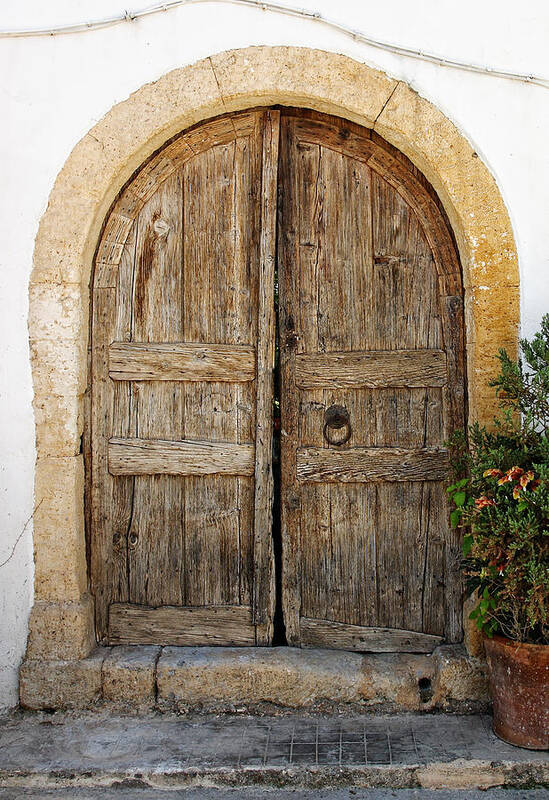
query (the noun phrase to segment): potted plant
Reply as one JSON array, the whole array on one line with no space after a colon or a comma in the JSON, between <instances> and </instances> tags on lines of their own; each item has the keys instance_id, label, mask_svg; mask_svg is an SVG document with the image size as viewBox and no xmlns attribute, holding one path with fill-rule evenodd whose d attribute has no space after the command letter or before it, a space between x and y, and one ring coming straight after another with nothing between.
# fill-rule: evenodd
<instances>
[{"instance_id":1,"label":"potted plant","mask_svg":"<svg viewBox=\"0 0 549 800\"><path fill-rule=\"evenodd\" d=\"M493 702L493 727L497 736L512 744L535 749L547 749L549 745L549 314L543 318L540 332L531 341L521 340L522 360L514 361L504 349L499 351L500 373L491 384L498 394L501 410L491 429L475 424L451 439L452 459L456 480L447 490L455 506L451 514L451 525L464 529L463 562L467 591L478 600L470 616L483 634Z\"/></svg>"}]
</instances>

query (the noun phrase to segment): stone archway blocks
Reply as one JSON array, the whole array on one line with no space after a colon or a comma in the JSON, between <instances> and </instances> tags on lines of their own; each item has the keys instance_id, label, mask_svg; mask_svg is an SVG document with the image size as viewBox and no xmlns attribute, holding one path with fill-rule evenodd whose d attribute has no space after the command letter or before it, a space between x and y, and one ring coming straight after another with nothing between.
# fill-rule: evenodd
<instances>
[{"instance_id":1,"label":"stone archway blocks","mask_svg":"<svg viewBox=\"0 0 549 800\"><path fill-rule=\"evenodd\" d=\"M271 104L301 106L347 118L374 130L398 148L423 172L440 197L454 230L463 270L466 306L469 417L490 423L494 406L489 381L496 367L493 357L500 345L515 349L519 319L519 272L511 222L495 180L467 139L445 115L409 87L368 66L336 53L297 47L253 47L221 53L172 72L143 87L110 110L76 145L56 179L36 238L30 288L29 336L35 394L37 457L35 504L39 509L34 522L36 570L35 605L31 619L27 661L22 672L22 692L30 703L30 675L38 676L35 659L80 659L92 649L92 604L87 594L83 516L84 502L80 448L86 383L89 283L94 253L107 213L131 175L170 138L198 122L231 111ZM478 638L468 631L469 652L480 652ZM32 684L39 705L42 690L36 680ZM42 477L48 473L47 491Z\"/></svg>"}]
</instances>

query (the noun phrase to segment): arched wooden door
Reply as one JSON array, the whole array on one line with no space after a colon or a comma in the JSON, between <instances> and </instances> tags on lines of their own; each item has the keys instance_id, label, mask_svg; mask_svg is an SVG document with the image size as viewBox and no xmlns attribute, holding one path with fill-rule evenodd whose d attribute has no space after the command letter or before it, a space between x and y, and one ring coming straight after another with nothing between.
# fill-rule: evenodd
<instances>
[{"instance_id":1,"label":"arched wooden door","mask_svg":"<svg viewBox=\"0 0 549 800\"><path fill-rule=\"evenodd\" d=\"M288 643L362 650L430 650L440 641L461 638L457 536L449 529L442 480L448 468L443 441L464 418L462 304L459 266L446 220L426 182L406 160L366 130L334 118L287 109L243 112L201 124L172 141L133 177L110 213L97 251L93 281L90 441L87 463L89 556L99 639L107 643L216 644L268 644L272 641L274 596L272 447L275 361L281 365L281 468L282 596ZM275 359L278 328L280 359Z\"/></svg>"},{"instance_id":2,"label":"arched wooden door","mask_svg":"<svg viewBox=\"0 0 549 800\"><path fill-rule=\"evenodd\" d=\"M440 209L406 158L399 159L371 133L337 119L290 113L282 121L280 172L279 247L281 357L283 586L286 630L289 643L381 651L429 651L443 639L455 641L461 638L461 596L459 574L459 541L449 527L443 480L449 468L444 443L453 429L464 423L463 323L460 272L452 240Z\"/></svg>"}]
</instances>

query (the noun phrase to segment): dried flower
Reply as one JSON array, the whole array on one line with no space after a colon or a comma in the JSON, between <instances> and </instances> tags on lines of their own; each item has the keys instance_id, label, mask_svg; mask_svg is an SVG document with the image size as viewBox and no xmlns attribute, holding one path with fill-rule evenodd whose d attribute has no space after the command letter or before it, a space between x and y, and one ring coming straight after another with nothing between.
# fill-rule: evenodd
<instances>
[{"instance_id":1,"label":"dried flower","mask_svg":"<svg viewBox=\"0 0 549 800\"><path fill-rule=\"evenodd\" d=\"M475 505L478 510L480 510L485 507L490 506L495 506L496 502L492 499L488 497L484 495L475 499Z\"/></svg>"},{"instance_id":2,"label":"dried flower","mask_svg":"<svg viewBox=\"0 0 549 800\"><path fill-rule=\"evenodd\" d=\"M503 476L503 472L502 471L498 469L493 468L491 469L484 470L483 477L486 477L499 478Z\"/></svg>"},{"instance_id":3,"label":"dried flower","mask_svg":"<svg viewBox=\"0 0 549 800\"><path fill-rule=\"evenodd\" d=\"M530 470L522 475L519 481L520 485L523 489L527 489L526 488L531 481L533 481L534 477L534 472Z\"/></svg>"}]
</instances>

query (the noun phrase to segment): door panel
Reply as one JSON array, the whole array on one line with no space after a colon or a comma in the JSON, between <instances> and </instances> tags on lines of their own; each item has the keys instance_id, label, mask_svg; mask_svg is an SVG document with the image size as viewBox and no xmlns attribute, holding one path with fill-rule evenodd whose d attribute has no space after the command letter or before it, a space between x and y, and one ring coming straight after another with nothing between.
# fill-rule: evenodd
<instances>
[{"instance_id":1,"label":"door panel","mask_svg":"<svg viewBox=\"0 0 549 800\"><path fill-rule=\"evenodd\" d=\"M460 638L459 611L458 541L448 527L446 498L441 484L448 471L448 455L443 444L452 428L463 421L463 371L461 340L461 297L455 296L453 325L447 325L448 298L440 296L439 269L453 269L447 258L449 233L435 253L425 231L437 240L443 227L440 213L411 168L407 177L401 162L382 152L366 132L336 119L310 119L289 114L282 121L280 170L279 249L281 347L283 589L286 627L289 643L355 649L430 651L443 638L452 641ZM335 407L346 411L349 422L330 431L327 412Z\"/></svg>"},{"instance_id":2,"label":"door panel","mask_svg":"<svg viewBox=\"0 0 549 800\"><path fill-rule=\"evenodd\" d=\"M107 247L103 241L98 252L93 303L92 368L92 575L97 604L97 627L101 640L112 643L241 644L268 643L272 634L271 449L255 447L259 415L263 439L272 426L272 358L274 335L257 309L273 302L274 239L266 237L270 222L263 219L262 176L267 164L275 176L271 181L268 213L274 218L278 133L272 129L279 115L268 111L246 113L206 123L172 143L130 185L120 202L126 206L145 194L116 268L105 266ZM256 539L261 539L262 592L254 592ZM262 528L256 530L255 507L264 506ZM259 486L254 478L257 472L263 477Z\"/></svg>"},{"instance_id":3,"label":"door panel","mask_svg":"<svg viewBox=\"0 0 549 800\"><path fill-rule=\"evenodd\" d=\"M409 162L374 133L332 117L293 109L247 111L203 123L177 137L144 165L121 194L107 220L95 258L91 348L91 461L87 464L91 577L99 639L105 643L268 645L272 639L275 596L272 533L273 372L277 334L280 355L282 600L288 643L359 650L428 652L439 642L461 639L461 594L458 533L450 530L443 483L449 466L444 440L465 421L463 303L458 257L445 217L428 183ZM277 273L279 301L278 335L275 314Z\"/></svg>"}]
</instances>

